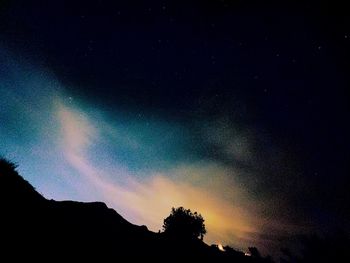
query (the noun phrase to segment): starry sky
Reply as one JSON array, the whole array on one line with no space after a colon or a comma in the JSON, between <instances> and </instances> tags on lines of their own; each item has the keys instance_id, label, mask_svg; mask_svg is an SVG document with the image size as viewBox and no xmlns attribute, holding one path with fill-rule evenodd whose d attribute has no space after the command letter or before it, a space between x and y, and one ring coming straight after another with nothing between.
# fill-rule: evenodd
<instances>
[{"instance_id":1,"label":"starry sky","mask_svg":"<svg viewBox=\"0 0 350 263\"><path fill-rule=\"evenodd\" d=\"M223 243L239 249L255 246L268 253L299 234L331 231L337 228L348 229L350 219L348 183L349 163L346 158L349 148L349 97L346 91L349 87L350 43L350 22L344 7L332 1L234 1L225 0L150 1L36 1L6 0L0 3L0 154L18 163L20 174L47 198L61 200L102 201L133 223L147 225L152 231L158 231L172 207L183 206L202 213L209 233L205 237L206 243Z\"/></svg>"}]
</instances>

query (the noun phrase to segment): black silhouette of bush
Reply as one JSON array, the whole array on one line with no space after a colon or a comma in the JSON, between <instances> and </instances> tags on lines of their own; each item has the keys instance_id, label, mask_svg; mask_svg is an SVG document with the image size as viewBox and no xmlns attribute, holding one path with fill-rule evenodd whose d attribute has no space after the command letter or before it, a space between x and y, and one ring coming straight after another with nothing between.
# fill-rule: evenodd
<instances>
[{"instance_id":1,"label":"black silhouette of bush","mask_svg":"<svg viewBox=\"0 0 350 263\"><path fill-rule=\"evenodd\" d=\"M164 219L163 227L164 233L175 237L187 239L199 239L203 240L203 237L206 233L206 231L203 217L197 212L191 213L190 209L186 209L182 207L172 208L171 213L168 217Z\"/></svg>"},{"instance_id":2,"label":"black silhouette of bush","mask_svg":"<svg viewBox=\"0 0 350 263\"><path fill-rule=\"evenodd\" d=\"M3 176L11 174L16 174L16 170L17 166L16 164L2 157L0 157L0 174Z\"/></svg>"},{"instance_id":3,"label":"black silhouette of bush","mask_svg":"<svg viewBox=\"0 0 350 263\"><path fill-rule=\"evenodd\" d=\"M5 200L10 200L15 203L15 202L19 202L22 204L26 202L32 201L34 199L41 199L43 198L40 194L36 192L34 187L28 182L20 176L16 170L17 166L16 164L0 156L0 199ZM23 202L22 197L24 200Z\"/></svg>"}]
</instances>

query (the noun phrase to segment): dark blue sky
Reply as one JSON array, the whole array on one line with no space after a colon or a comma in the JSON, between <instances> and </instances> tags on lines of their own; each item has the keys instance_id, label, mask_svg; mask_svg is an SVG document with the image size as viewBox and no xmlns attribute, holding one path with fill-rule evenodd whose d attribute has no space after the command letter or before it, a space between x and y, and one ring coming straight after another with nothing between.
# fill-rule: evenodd
<instances>
[{"instance_id":1,"label":"dark blue sky","mask_svg":"<svg viewBox=\"0 0 350 263\"><path fill-rule=\"evenodd\" d=\"M123 154L112 147L102 147L94 153L119 156L117 160L133 171L168 169L182 163L213 162L233 171L237 169L242 172L234 175L254 200L261 198L275 208L265 210L266 218L297 225L313 225L318 231L349 226L348 190L349 165L346 157L349 147L349 97L346 92L349 86L350 36L349 19L343 7L330 1L226 1L3 1L0 7L0 33L1 63L2 89L12 96L21 97L18 80L10 82L9 71L15 66L18 78L22 78L20 63L49 71L59 83L60 94L78 103L89 118L93 107L100 110L107 124L117 120L124 125L123 134L131 134L142 141L146 150L122 150ZM1 108L8 110L1 113L2 136L9 136L16 110L6 108L3 100ZM41 95L51 93L37 86L26 88ZM70 114L60 108L67 120L66 124L71 128ZM11 143L4 144L5 151L8 155ZM8 57L15 57L17 62L9 62ZM15 154L13 158L23 159Z\"/></svg>"}]
</instances>

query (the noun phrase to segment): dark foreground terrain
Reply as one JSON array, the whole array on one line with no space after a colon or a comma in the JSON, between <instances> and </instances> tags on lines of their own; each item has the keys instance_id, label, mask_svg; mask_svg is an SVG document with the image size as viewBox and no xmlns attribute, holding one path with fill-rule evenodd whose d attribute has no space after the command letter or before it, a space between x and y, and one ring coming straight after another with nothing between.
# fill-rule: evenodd
<instances>
[{"instance_id":1,"label":"dark foreground terrain","mask_svg":"<svg viewBox=\"0 0 350 263\"><path fill-rule=\"evenodd\" d=\"M135 261L154 262L186 262L190 260L198 262L267 262L267 259L244 256L242 252L232 250L225 252L220 251L217 247L208 245L198 239L185 240L167 236L163 233L155 233L148 230L146 226L137 226L127 221L115 211L100 202L86 203L70 201L61 201L47 200L16 172L14 165L4 159L0 159L0 190L1 258L9 258L11 263L19 259L42 261L50 262L60 260L68 261L75 260L83 261L88 260L119 262L131 262Z\"/></svg>"},{"instance_id":2,"label":"dark foreground terrain","mask_svg":"<svg viewBox=\"0 0 350 263\"><path fill-rule=\"evenodd\" d=\"M70 201L61 201L47 200L16 172L15 167L12 163L0 158L0 262L82 262L86 261L107 262L223 262L250 263L269 263L273 262L270 257L261 257L257 249L251 248L251 256L246 256L241 252L226 246L226 251L220 251L217 246L209 246L199 239L195 238L182 238L161 233L155 233L148 230L146 226L138 226L130 223L115 211L107 207L104 203L98 202L86 203ZM313 236L305 238L300 245L302 249L298 256L287 249L281 249L284 255L280 261L284 263L318 263L349 262L349 239L345 233L324 238Z\"/></svg>"}]
</instances>

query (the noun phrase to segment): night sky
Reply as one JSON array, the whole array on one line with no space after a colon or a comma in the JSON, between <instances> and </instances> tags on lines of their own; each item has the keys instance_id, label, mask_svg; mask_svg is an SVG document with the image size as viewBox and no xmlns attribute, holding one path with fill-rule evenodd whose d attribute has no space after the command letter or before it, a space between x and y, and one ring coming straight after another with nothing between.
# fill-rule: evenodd
<instances>
[{"instance_id":1,"label":"night sky","mask_svg":"<svg viewBox=\"0 0 350 263\"><path fill-rule=\"evenodd\" d=\"M111 1L15 1L0 1L0 154L19 164L19 173L47 198L87 201L102 200L131 222L145 225L157 232L172 206L183 206L203 214L207 228L206 243L226 243L240 250L253 245L268 253L299 234L333 231L337 228L349 230L349 138L349 96L346 91L350 86L350 19L345 7L332 1L231 1L227 0L189 1Z\"/></svg>"}]
</instances>

